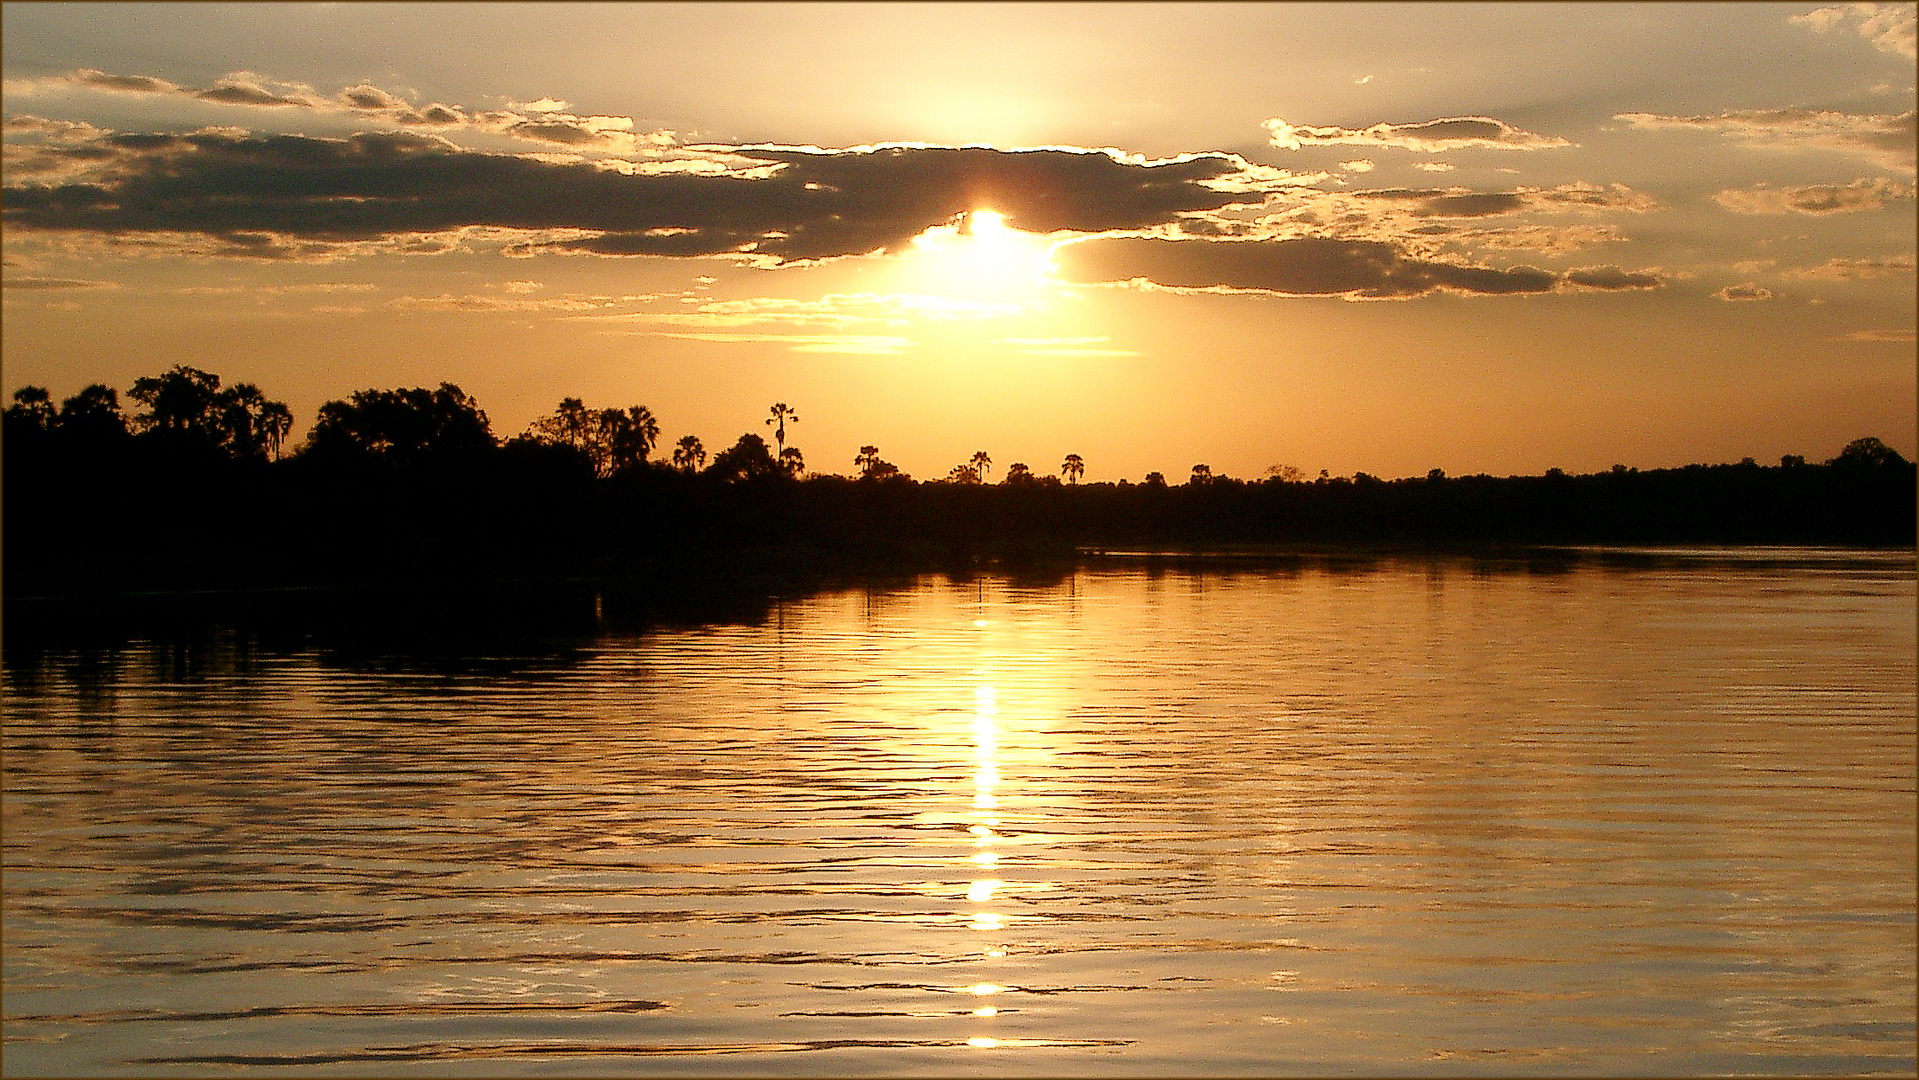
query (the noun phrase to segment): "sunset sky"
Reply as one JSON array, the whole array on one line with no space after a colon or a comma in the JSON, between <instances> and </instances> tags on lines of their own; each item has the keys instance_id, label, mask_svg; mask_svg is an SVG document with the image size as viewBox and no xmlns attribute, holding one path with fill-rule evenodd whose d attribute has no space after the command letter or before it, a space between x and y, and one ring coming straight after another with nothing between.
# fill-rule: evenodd
<instances>
[{"instance_id":1,"label":"sunset sky","mask_svg":"<svg viewBox=\"0 0 1919 1080\"><path fill-rule=\"evenodd\" d=\"M296 440L322 402L363 389L460 384L508 437L570 395L594 407L648 405L667 445L689 432L717 452L786 401L801 417L788 434L813 471L849 473L862 443L924 480L981 451L1049 474L1078 452L1088 480L1183 479L1194 464L1252 479L1278 463L1335 474L1538 473L1833 454L1861 435L1915 456L1915 5L499 4L110 5L9 3L1 7L5 129L4 389L44 384L58 400L95 381L119 387L180 362L253 384L293 408Z\"/></svg>"}]
</instances>

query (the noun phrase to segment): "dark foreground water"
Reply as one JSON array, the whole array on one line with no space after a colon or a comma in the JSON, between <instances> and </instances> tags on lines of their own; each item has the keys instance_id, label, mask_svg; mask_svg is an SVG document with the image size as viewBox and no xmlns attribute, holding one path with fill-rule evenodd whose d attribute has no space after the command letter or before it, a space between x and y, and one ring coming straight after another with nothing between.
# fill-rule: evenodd
<instances>
[{"instance_id":1,"label":"dark foreground water","mask_svg":"<svg viewBox=\"0 0 1919 1080\"><path fill-rule=\"evenodd\" d=\"M930 578L777 603L763 623L587 634L508 656L433 656L236 636L9 652L4 737L4 1067L7 1074L538 1074L1911 1073L1915 1067L1915 581L1912 554L1704 552L1502 565L1449 560L1301 561L1203 573L1113 564L1051 580Z\"/></svg>"}]
</instances>

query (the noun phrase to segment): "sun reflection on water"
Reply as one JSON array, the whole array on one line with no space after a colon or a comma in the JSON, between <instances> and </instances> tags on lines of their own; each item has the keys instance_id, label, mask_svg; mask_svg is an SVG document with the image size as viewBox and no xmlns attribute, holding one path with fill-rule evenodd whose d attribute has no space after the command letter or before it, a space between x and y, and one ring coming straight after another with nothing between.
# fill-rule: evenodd
<instances>
[{"instance_id":1,"label":"sun reflection on water","mask_svg":"<svg viewBox=\"0 0 1919 1080\"><path fill-rule=\"evenodd\" d=\"M975 689L975 714L972 727L975 761L973 806L975 822L969 827L976 850L969 860L983 869L998 865L999 855L988 846L998 838L994 828L1000 823L995 811L997 802L994 790L1001 778L996 756L998 747L998 716L997 693L992 685L981 685ZM995 892L1006 884L998 878L978 878L970 882L965 898L972 904L984 905L992 902ZM1004 928L1004 916L997 912L975 909L970 928L976 932L995 932ZM977 996L990 996L1005 988L993 983L978 983L968 989ZM989 1048L999 1045L997 1040L986 1035L968 1039L968 1046ZM972 1014L985 1020L995 1017L999 1011L994 1006L980 1006ZM1004 958L1005 949L995 946L984 951L987 958ZM985 626L984 620L975 620L975 627Z\"/></svg>"},{"instance_id":2,"label":"sun reflection on water","mask_svg":"<svg viewBox=\"0 0 1919 1080\"><path fill-rule=\"evenodd\" d=\"M1000 992L1006 988L997 984L989 983L979 983L966 988L967 992L977 996L990 996Z\"/></svg>"}]
</instances>

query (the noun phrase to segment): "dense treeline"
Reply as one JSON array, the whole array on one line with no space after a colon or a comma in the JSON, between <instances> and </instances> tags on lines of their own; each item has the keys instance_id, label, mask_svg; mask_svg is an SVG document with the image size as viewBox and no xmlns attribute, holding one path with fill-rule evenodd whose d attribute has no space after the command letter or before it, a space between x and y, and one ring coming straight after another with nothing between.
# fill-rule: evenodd
<instances>
[{"instance_id":1,"label":"dense treeline","mask_svg":"<svg viewBox=\"0 0 1919 1080\"><path fill-rule=\"evenodd\" d=\"M1073 454L1061 466L1068 483L1013 462L999 483L984 483L992 462L983 451L940 481L914 482L867 445L853 462L861 476L806 475L803 455L785 439L798 415L782 403L772 409L775 445L750 432L709 460L697 437L680 438L666 461L654 457L660 426L645 406L594 410L571 398L520 436L500 441L481 407L456 386L364 391L325 404L301 446L283 448L292 415L248 383L223 388L217 376L183 367L134 383L130 416L111 387L93 386L56 406L43 388L18 390L4 423L5 588L9 598L192 589L649 577L804 568L924 570L983 557L1045 557L1087 546L1176 548L1247 544L1460 547L1544 544L1808 544L1911 546L1915 530L1915 467L1875 438L1858 439L1822 465L1799 460L1576 475L1380 478L1277 475L1253 482L1213 476L1201 465L1185 483L1076 483L1085 463Z\"/></svg>"}]
</instances>

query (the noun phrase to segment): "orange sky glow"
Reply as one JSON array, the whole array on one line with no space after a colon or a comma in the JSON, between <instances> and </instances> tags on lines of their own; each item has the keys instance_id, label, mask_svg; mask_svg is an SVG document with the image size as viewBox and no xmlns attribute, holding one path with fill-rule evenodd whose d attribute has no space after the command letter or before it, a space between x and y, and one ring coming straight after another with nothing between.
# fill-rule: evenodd
<instances>
[{"instance_id":1,"label":"orange sky glow","mask_svg":"<svg viewBox=\"0 0 1919 1080\"><path fill-rule=\"evenodd\" d=\"M1090 482L1211 471L1254 479L1277 464L1341 475L1579 472L1798 455L1821 460L1866 434L1915 456L1914 4L1160 5L120 5L10 3L4 9L4 384L68 394L188 364L258 386L294 409L296 441L322 402L364 389L457 383L479 401L504 439L572 395L595 407L648 405L668 446L687 433L721 449L786 401L804 418L789 435L812 471L849 474L866 443L919 479L937 478L978 451L1049 474L1077 452Z\"/></svg>"}]
</instances>

